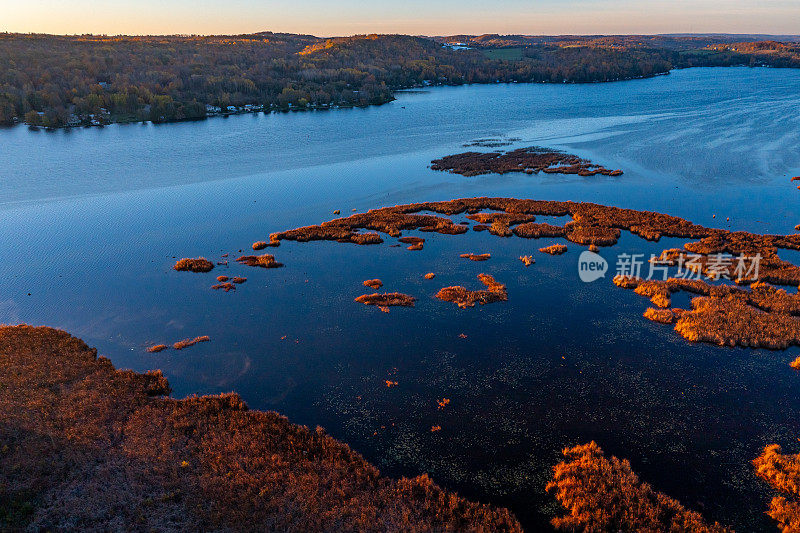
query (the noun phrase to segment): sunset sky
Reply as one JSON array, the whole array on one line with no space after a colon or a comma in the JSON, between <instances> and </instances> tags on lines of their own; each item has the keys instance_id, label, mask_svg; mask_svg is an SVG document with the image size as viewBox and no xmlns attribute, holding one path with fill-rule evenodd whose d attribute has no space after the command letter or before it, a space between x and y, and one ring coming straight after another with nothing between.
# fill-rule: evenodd
<instances>
[{"instance_id":1,"label":"sunset sky","mask_svg":"<svg viewBox=\"0 0 800 533\"><path fill-rule=\"evenodd\" d=\"M243 33L267 30L328 36L373 32L439 35L462 33L586 34L591 33L692 33L710 32L791 34L800 33L800 0L540 0L405 0L401 1L309 0L47 0L1 0L0 31L16 32L138 34L194 33L201 34Z\"/></svg>"}]
</instances>

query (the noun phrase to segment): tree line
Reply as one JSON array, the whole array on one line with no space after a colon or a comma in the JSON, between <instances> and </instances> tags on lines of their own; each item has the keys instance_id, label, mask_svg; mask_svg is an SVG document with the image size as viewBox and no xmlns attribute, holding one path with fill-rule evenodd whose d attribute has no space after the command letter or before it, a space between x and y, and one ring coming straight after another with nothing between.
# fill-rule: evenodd
<instances>
[{"instance_id":1,"label":"tree line","mask_svg":"<svg viewBox=\"0 0 800 533\"><path fill-rule=\"evenodd\" d=\"M143 37L61 36L30 34L0 34L0 124L25 123L50 127L147 120L157 122L197 119L213 114L247 108L278 110L362 106L390 102L396 89L430 85L507 82L592 82L652 76L677 67L710 64L764 63L798 66L798 46L780 43L751 43L740 48L730 44L723 50L704 50L703 54L604 41L561 42L554 40L524 47L518 59L490 58L480 47L457 51L433 39L399 35L365 35L324 40L313 36L268 33L228 36L147 36Z\"/></svg>"}]
</instances>

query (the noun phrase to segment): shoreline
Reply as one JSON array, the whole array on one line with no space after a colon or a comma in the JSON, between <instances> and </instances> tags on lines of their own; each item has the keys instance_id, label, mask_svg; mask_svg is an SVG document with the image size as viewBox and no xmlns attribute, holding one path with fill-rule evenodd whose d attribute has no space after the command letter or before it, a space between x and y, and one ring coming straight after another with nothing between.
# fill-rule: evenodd
<instances>
[{"instance_id":1,"label":"shoreline","mask_svg":"<svg viewBox=\"0 0 800 533\"><path fill-rule=\"evenodd\" d=\"M543 81L518 81L452 84L442 83L427 85L419 85L392 89L392 98L379 103L365 104L339 104L326 106L318 105L314 106L265 109L261 108L248 110L242 109L235 111L210 113L204 116L154 122L150 120L112 120L106 123L98 124L90 124L68 125L57 127L48 127L29 124L20 120L11 125L0 126L0 130L27 126L31 131L43 131L47 132L66 131L78 129L103 128L107 126L116 125L150 124L155 125L176 124L192 122L199 122L214 118L227 118L231 116L265 114L263 115L359 109L365 109L384 106L397 100L396 93L411 92L434 88L476 86L511 85L595 85L647 80L670 75L673 71L701 68L723 69L742 68L783 68L791 70L795 67L778 67L770 65L754 65L741 64L739 65L679 66L674 67L667 71L641 76L624 77L610 80L581 81L565 80L561 82Z\"/></svg>"},{"instance_id":2,"label":"shoreline","mask_svg":"<svg viewBox=\"0 0 800 533\"><path fill-rule=\"evenodd\" d=\"M19 120L14 124L1 127L9 129L24 126L34 131L42 130L47 132L51 132L77 129L100 128L112 125L148 124L157 125L205 121L212 118L224 118L240 115L250 115L262 113L266 115L303 112L334 111L345 109L364 109L383 106L397 100L396 96L398 92L423 90L433 88L471 86L478 85L482 86L523 84L528 85L538 84L555 85L582 85L614 83L650 79L669 75L673 70L684 69L680 67L676 67L669 71L655 73L651 75L626 77L610 80L596 81L574 81L566 80L562 82L537 81L520 81L450 84L444 83L403 87L392 90L392 98L378 103L361 105L357 104L341 104L325 106L316 106L263 109L263 108L248 110L243 109L229 112L218 112L210 113L202 117L194 117L176 120L169 120L154 122L150 120L112 120L106 123L69 125L57 127L48 127L30 124ZM687 67L691 68L703 68L701 67ZM717 67L721 68L733 68L731 67Z\"/></svg>"}]
</instances>

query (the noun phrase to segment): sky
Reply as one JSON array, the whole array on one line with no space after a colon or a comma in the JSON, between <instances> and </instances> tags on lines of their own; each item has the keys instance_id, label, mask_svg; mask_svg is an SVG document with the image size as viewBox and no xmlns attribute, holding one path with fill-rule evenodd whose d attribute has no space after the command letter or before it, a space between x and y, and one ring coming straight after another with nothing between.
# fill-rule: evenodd
<instances>
[{"instance_id":1,"label":"sky","mask_svg":"<svg viewBox=\"0 0 800 533\"><path fill-rule=\"evenodd\" d=\"M27 32L65 34L225 34L267 31L315 34L322 37L366 33L399 33L419 35L480 34L484 33L521 34L741 33L800 34L800 0L423 0L93 0L0 0L0 32Z\"/></svg>"}]
</instances>

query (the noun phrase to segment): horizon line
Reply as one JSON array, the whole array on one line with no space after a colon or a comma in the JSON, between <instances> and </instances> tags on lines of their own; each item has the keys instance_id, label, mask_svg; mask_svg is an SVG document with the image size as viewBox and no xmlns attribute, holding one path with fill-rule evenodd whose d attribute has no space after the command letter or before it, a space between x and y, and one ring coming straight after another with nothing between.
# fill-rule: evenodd
<instances>
[{"instance_id":1,"label":"horizon line","mask_svg":"<svg viewBox=\"0 0 800 533\"><path fill-rule=\"evenodd\" d=\"M365 36L371 35L388 36L394 35L427 38L438 38L458 36L477 37L491 35L496 35L502 37L510 36L531 37L629 37L638 36L689 37L693 36L766 37L789 37L800 38L800 33L788 33L738 32L734 33L726 32L675 32L669 33L659 32L651 33L645 32L623 33L503 33L495 32L473 33L427 34L419 34L395 32L370 32L336 35L318 35L310 33L298 33L283 31L263 30L239 33L96 33L92 32L74 33L54 33L30 31L14 31L2 30L0 35L19 35L65 37L95 36L100 37L223 37L246 36L266 34L281 35L308 36L324 39Z\"/></svg>"}]
</instances>

